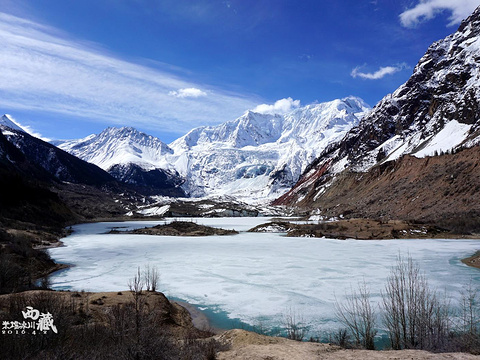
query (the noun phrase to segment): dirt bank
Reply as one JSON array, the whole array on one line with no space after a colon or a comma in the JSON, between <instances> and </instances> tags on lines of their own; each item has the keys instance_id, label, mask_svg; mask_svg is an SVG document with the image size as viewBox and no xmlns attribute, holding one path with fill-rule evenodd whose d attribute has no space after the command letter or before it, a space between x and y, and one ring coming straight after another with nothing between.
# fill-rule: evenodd
<instances>
[{"instance_id":1,"label":"dirt bank","mask_svg":"<svg viewBox=\"0 0 480 360\"><path fill-rule=\"evenodd\" d=\"M248 231L257 232L262 232L275 231L286 232L288 237L323 237L339 239L377 240L390 239L408 239L465 238L478 239L480 235L470 235L458 234L432 225L400 220L393 220L383 221L361 218L304 224L300 224L285 222L272 222L258 226Z\"/></svg>"},{"instance_id":2,"label":"dirt bank","mask_svg":"<svg viewBox=\"0 0 480 360\"><path fill-rule=\"evenodd\" d=\"M202 225L189 221L174 221L169 223L150 227L125 231L122 231L114 229L109 232L111 234L120 234L124 233L133 234L155 235L170 236L202 236L225 235L231 235L238 234L238 232L234 230L229 230L218 228Z\"/></svg>"},{"instance_id":3,"label":"dirt bank","mask_svg":"<svg viewBox=\"0 0 480 360\"><path fill-rule=\"evenodd\" d=\"M464 264L477 268L480 268L480 251L478 251L473 255L471 256L461 260Z\"/></svg>"},{"instance_id":4,"label":"dirt bank","mask_svg":"<svg viewBox=\"0 0 480 360\"><path fill-rule=\"evenodd\" d=\"M462 353L448 353L440 354L423 351L413 350L391 351L344 350L339 347L326 344L293 341L283 338L269 337L246 331L245 330L230 330L215 338L228 349L222 351L217 354L217 360L316 360L320 359L325 360L343 360L347 359L356 360L394 360L410 360L414 359L423 360L462 360L479 359L479 357L474 355Z\"/></svg>"}]
</instances>

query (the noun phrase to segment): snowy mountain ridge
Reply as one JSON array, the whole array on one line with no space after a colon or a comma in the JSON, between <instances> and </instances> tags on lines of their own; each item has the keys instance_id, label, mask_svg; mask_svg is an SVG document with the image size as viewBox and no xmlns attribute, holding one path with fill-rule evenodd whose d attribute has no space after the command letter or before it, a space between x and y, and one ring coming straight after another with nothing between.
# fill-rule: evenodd
<instances>
[{"instance_id":1,"label":"snowy mountain ridge","mask_svg":"<svg viewBox=\"0 0 480 360\"><path fill-rule=\"evenodd\" d=\"M25 132L25 130L20 127L14 123L14 122L10 116L11 115L5 114L0 119L0 127L4 128L8 128L19 131Z\"/></svg>"},{"instance_id":2,"label":"snowy mountain ridge","mask_svg":"<svg viewBox=\"0 0 480 360\"><path fill-rule=\"evenodd\" d=\"M403 155L410 154L419 157L431 156L438 153L454 150L461 147L470 147L480 143L480 120L479 115L480 93L480 6L472 15L462 23L457 31L444 39L432 44L417 64L410 79L392 94L384 97L364 119L356 129L349 133L339 154L347 157L355 170L366 171L380 160L384 162L397 159Z\"/></svg>"},{"instance_id":3,"label":"snowy mountain ridge","mask_svg":"<svg viewBox=\"0 0 480 360\"><path fill-rule=\"evenodd\" d=\"M258 146L269 143L283 143L295 138L305 143L311 137L313 129L315 135L335 126L349 125L356 122L371 108L361 99L354 96L323 103L309 105L294 110L284 115L276 114L265 114L248 111L243 115L235 120L226 122L220 125L211 127L199 127L192 130L184 136L171 143L170 147L177 150L188 149L201 144L220 143L227 147L238 148L249 146Z\"/></svg>"},{"instance_id":4,"label":"snowy mountain ridge","mask_svg":"<svg viewBox=\"0 0 480 360\"><path fill-rule=\"evenodd\" d=\"M84 160L94 164L102 168L107 171L115 165L125 165L133 163L147 170L169 166L165 161L165 155L173 153L173 150L157 138L138 131L131 127L127 127L117 128L109 127L97 135L91 135L79 140L72 140L59 143L58 147Z\"/></svg>"},{"instance_id":5,"label":"snowy mountain ridge","mask_svg":"<svg viewBox=\"0 0 480 360\"><path fill-rule=\"evenodd\" d=\"M463 22L455 33L431 45L415 67L412 76L392 94L385 96L361 121L358 125L350 130L342 140L322 153L302 175L299 182L287 193L274 203L279 204L315 208L315 204L324 206L331 199L337 199L341 194L333 191L343 191L340 185L344 176L336 176L344 171L354 174L368 173L357 177L367 179L369 174L391 166L390 162L397 159L400 163L403 155L410 155L420 159L445 153L454 153L480 145L480 6L472 15Z\"/></svg>"},{"instance_id":6,"label":"snowy mountain ridge","mask_svg":"<svg viewBox=\"0 0 480 360\"><path fill-rule=\"evenodd\" d=\"M245 201L272 199L287 191L298 179L300 175L305 169L328 145L341 140L348 130L355 126L370 108L363 100L355 97L349 97L324 103L310 105L296 109L284 115L259 114L249 111L239 118L214 127L201 127L192 130L184 136L171 143L170 147L175 151L171 161L174 167L187 180L183 187L194 196L230 194Z\"/></svg>"},{"instance_id":7,"label":"snowy mountain ridge","mask_svg":"<svg viewBox=\"0 0 480 360\"><path fill-rule=\"evenodd\" d=\"M178 175L184 179L182 187L191 197L231 195L245 201L258 201L276 197L289 189L308 165L327 146L342 139L346 132L356 125L362 117L371 108L362 100L355 97L349 97L344 99L301 107L283 115L262 114L249 111L237 119L212 127L201 127L193 129L184 136L167 145L156 138L140 132L132 128L109 128L96 135L91 135L83 139L67 141L57 144L60 148L86 161L91 162L112 173L116 178L126 182L136 183L127 179L126 169L131 169L131 164L149 171L161 169L169 177L173 174ZM174 183L181 183L177 178Z\"/></svg>"}]
</instances>

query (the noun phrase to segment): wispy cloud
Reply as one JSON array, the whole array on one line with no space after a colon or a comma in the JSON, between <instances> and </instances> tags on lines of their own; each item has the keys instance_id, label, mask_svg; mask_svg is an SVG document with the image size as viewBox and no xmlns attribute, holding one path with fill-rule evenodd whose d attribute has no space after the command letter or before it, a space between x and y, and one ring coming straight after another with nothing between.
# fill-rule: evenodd
<instances>
[{"instance_id":1,"label":"wispy cloud","mask_svg":"<svg viewBox=\"0 0 480 360\"><path fill-rule=\"evenodd\" d=\"M176 91L171 91L170 90L169 95L174 96L178 98L197 98L207 96L207 93L199 89L195 88L186 88L184 89L180 89Z\"/></svg>"},{"instance_id":2,"label":"wispy cloud","mask_svg":"<svg viewBox=\"0 0 480 360\"><path fill-rule=\"evenodd\" d=\"M381 79L387 75L391 75L400 71L408 67L404 62L395 66L380 67L377 71L369 73L360 71L365 66L359 66L353 69L351 73L351 77L355 78L359 77L363 79L376 80Z\"/></svg>"},{"instance_id":3,"label":"wispy cloud","mask_svg":"<svg viewBox=\"0 0 480 360\"><path fill-rule=\"evenodd\" d=\"M445 10L449 11L452 13L449 19L450 21L449 25L454 25L459 23L473 12L480 4L479 0L420 0L420 2L414 7L403 12L400 16L400 20L403 26L408 27L415 27L419 22L429 20L433 18L441 12Z\"/></svg>"},{"instance_id":4,"label":"wispy cloud","mask_svg":"<svg viewBox=\"0 0 480 360\"><path fill-rule=\"evenodd\" d=\"M62 114L91 121L100 121L116 125L133 125L148 130L158 130L181 134L187 129L201 125L210 125L229 120L258 104L258 99L191 82L178 75L168 67L163 70L124 60L107 52L97 45L76 40L56 29L0 12L0 37L2 41L0 48L0 106L21 110L33 110L41 112Z\"/></svg>"},{"instance_id":5,"label":"wispy cloud","mask_svg":"<svg viewBox=\"0 0 480 360\"><path fill-rule=\"evenodd\" d=\"M278 100L273 104L262 104L255 107L252 111L255 112L265 114L284 114L297 108L300 106L300 100L294 100L290 97Z\"/></svg>"}]
</instances>

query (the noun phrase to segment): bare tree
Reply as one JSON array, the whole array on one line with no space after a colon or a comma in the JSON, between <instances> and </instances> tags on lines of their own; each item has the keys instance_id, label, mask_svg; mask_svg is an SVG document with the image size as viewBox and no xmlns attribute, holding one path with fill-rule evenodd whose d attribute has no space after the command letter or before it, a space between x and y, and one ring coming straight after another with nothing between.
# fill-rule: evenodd
<instances>
[{"instance_id":1,"label":"bare tree","mask_svg":"<svg viewBox=\"0 0 480 360\"><path fill-rule=\"evenodd\" d=\"M157 267L155 265L153 268L152 266L150 277L151 291L155 292L158 286L158 284L160 280L160 275Z\"/></svg>"},{"instance_id":2,"label":"bare tree","mask_svg":"<svg viewBox=\"0 0 480 360\"><path fill-rule=\"evenodd\" d=\"M479 334L480 330L479 328L480 324L479 293L478 289L473 287L472 280L469 284L462 292L462 296L460 301L461 313L461 330L463 333L470 334L473 336Z\"/></svg>"},{"instance_id":3,"label":"bare tree","mask_svg":"<svg viewBox=\"0 0 480 360\"><path fill-rule=\"evenodd\" d=\"M153 266L151 267L148 263L142 271L143 275L143 280L145 287L146 291L150 291L155 292L158 286L158 284L160 276L158 270L157 266Z\"/></svg>"},{"instance_id":4,"label":"bare tree","mask_svg":"<svg viewBox=\"0 0 480 360\"><path fill-rule=\"evenodd\" d=\"M151 271L150 266L151 265L147 264L144 269L143 272L143 277L146 290L146 291L150 291L151 285Z\"/></svg>"},{"instance_id":5,"label":"bare tree","mask_svg":"<svg viewBox=\"0 0 480 360\"><path fill-rule=\"evenodd\" d=\"M449 326L449 307L446 299L441 299L436 291L431 289L425 276L421 274L418 265L409 257L406 261L400 255L387 280L385 291L382 295L383 315L384 323L388 330L393 349L415 348L433 350L441 349L448 336Z\"/></svg>"},{"instance_id":6,"label":"bare tree","mask_svg":"<svg viewBox=\"0 0 480 360\"><path fill-rule=\"evenodd\" d=\"M142 276L141 277L140 267L137 267L137 272L133 278L128 280L128 286L130 290L134 296L139 296L142 292L144 284L144 282Z\"/></svg>"},{"instance_id":7,"label":"bare tree","mask_svg":"<svg viewBox=\"0 0 480 360\"><path fill-rule=\"evenodd\" d=\"M141 298L142 294L143 286L143 282L140 270L140 267L137 267L137 272L133 279L128 280L128 285L134 299L135 313L135 325L137 337L137 341L140 332L141 322L141 317L143 309L143 302Z\"/></svg>"},{"instance_id":8,"label":"bare tree","mask_svg":"<svg viewBox=\"0 0 480 360\"><path fill-rule=\"evenodd\" d=\"M307 327L304 322L303 317L295 313L295 311L290 308L288 312L284 316L284 326L286 331L286 335L288 339L299 341L303 340L307 332Z\"/></svg>"},{"instance_id":9,"label":"bare tree","mask_svg":"<svg viewBox=\"0 0 480 360\"><path fill-rule=\"evenodd\" d=\"M376 314L370 300L370 292L364 279L364 281L358 284L358 292L352 289L352 294L347 296L344 303L335 302L335 312L336 316L351 332L355 340L357 346L361 346L367 349L371 350L375 349L374 340L376 333L377 335L376 324Z\"/></svg>"},{"instance_id":10,"label":"bare tree","mask_svg":"<svg viewBox=\"0 0 480 360\"><path fill-rule=\"evenodd\" d=\"M458 317L459 322L457 325L456 331L457 349L461 351L472 351L475 353L480 353L480 303L479 290L473 286L472 280L464 289L461 294L460 304L460 313Z\"/></svg>"}]
</instances>

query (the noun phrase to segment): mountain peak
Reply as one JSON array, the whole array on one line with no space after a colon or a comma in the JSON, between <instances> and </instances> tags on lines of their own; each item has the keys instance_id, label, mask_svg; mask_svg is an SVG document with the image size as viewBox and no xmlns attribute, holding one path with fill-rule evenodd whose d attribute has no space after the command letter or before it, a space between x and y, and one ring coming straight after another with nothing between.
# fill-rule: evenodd
<instances>
[{"instance_id":1,"label":"mountain peak","mask_svg":"<svg viewBox=\"0 0 480 360\"><path fill-rule=\"evenodd\" d=\"M297 184L278 204L294 204L309 199L304 203L311 207L311 199L319 204L327 198L336 199L337 194L322 195L324 191L342 178L337 175L347 169L346 173L355 172L373 173L372 177L377 177L376 172L391 166L393 160L404 164L409 162L400 159L405 155L411 155L417 158L422 158L454 152L480 145L480 6L470 17L464 20L456 32L432 44L415 67L412 76L392 94L387 95L370 111L363 118L358 125L350 130L341 141L328 148L308 167ZM347 98L348 102L354 105L354 99Z\"/></svg>"},{"instance_id":2,"label":"mountain peak","mask_svg":"<svg viewBox=\"0 0 480 360\"><path fill-rule=\"evenodd\" d=\"M25 130L20 127L15 123L10 115L6 114L4 114L0 119L0 126L9 128L11 129L20 131L25 132Z\"/></svg>"},{"instance_id":3,"label":"mountain peak","mask_svg":"<svg viewBox=\"0 0 480 360\"><path fill-rule=\"evenodd\" d=\"M254 199L264 199L285 191L297 180L301 173L314 158L326 147L341 140L347 131L357 124L363 113L370 109L363 100L353 97L323 103L308 105L291 111L282 115L248 111L238 118L213 127L203 127L191 130L188 134L170 144L174 151L174 166L187 180L186 185L191 193L198 195L227 194L237 196L248 202Z\"/></svg>"},{"instance_id":4,"label":"mountain peak","mask_svg":"<svg viewBox=\"0 0 480 360\"><path fill-rule=\"evenodd\" d=\"M78 157L97 165L105 170L109 170L112 166L120 164L134 164L149 169L166 167L165 155L173 153L173 150L159 139L153 136L143 133L132 127L109 127L97 135L91 135L83 139L64 142L58 146L64 150L73 154Z\"/></svg>"}]
</instances>

